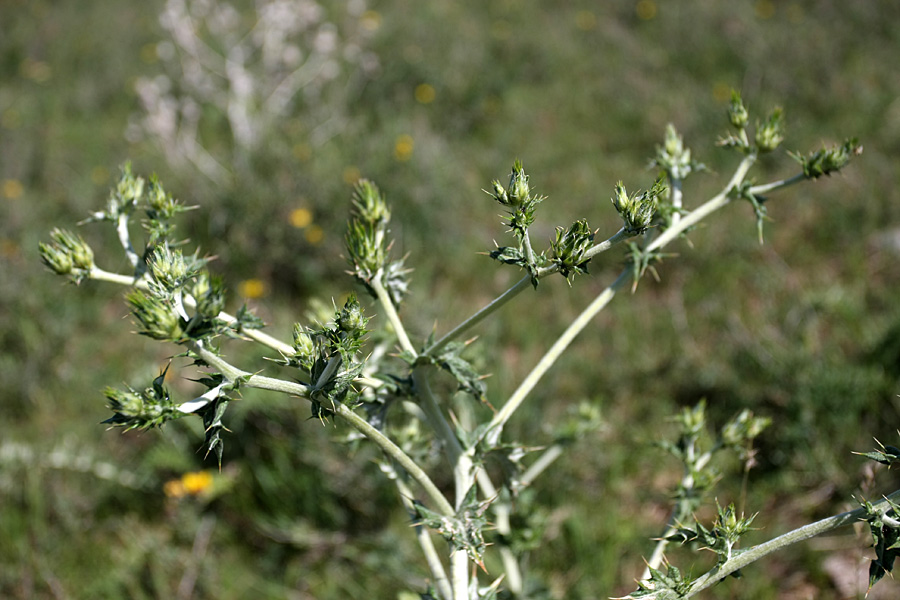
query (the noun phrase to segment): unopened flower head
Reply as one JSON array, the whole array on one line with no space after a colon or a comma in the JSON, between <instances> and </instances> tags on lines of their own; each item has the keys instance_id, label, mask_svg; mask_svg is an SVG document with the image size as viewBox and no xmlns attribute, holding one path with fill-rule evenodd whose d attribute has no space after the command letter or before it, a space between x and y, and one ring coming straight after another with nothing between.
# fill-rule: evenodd
<instances>
[{"instance_id":1,"label":"unopened flower head","mask_svg":"<svg viewBox=\"0 0 900 600\"><path fill-rule=\"evenodd\" d=\"M362 179L355 186L352 198L352 202L354 209L354 216L366 223L384 226L390 221L391 215L390 209L382 194L375 184L368 180Z\"/></svg>"},{"instance_id":2,"label":"unopened flower head","mask_svg":"<svg viewBox=\"0 0 900 600\"><path fill-rule=\"evenodd\" d=\"M126 299L139 326L139 333L158 340L181 342L185 336L182 319L170 304L155 295L149 295L138 289L134 289L127 295Z\"/></svg>"},{"instance_id":3,"label":"unopened flower head","mask_svg":"<svg viewBox=\"0 0 900 600\"><path fill-rule=\"evenodd\" d=\"M340 330L348 333L357 334L364 332L367 321L363 314L362 308L355 295L351 295L345 303L343 307L337 315L336 324Z\"/></svg>"},{"instance_id":4,"label":"unopened flower head","mask_svg":"<svg viewBox=\"0 0 900 600\"><path fill-rule=\"evenodd\" d=\"M143 198L145 180L141 177L135 177L132 173L130 163L126 163L122 168L122 172L118 183L110 199L110 216L117 216L118 214L131 212Z\"/></svg>"},{"instance_id":5,"label":"unopened flower head","mask_svg":"<svg viewBox=\"0 0 900 600\"><path fill-rule=\"evenodd\" d=\"M295 356L301 365L305 368L309 369L315 360L316 354L316 346L309 332L300 323L295 323L293 330L293 345L295 352Z\"/></svg>"},{"instance_id":6,"label":"unopened flower head","mask_svg":"<svg viewBox=\"0 0 900 600\"><path fill-rule=\"evenodd\" d=\"M737 91L732 90L731 95L731 99L728 110L728 115L731 125L738 129L743 129L748 125L749 115L747 110L743 103L741 98Z\"/></svg>"},{"instance_id":7,"label":"unopened flower head","mask_svg":"<svg viewBox=\"0 0 900 600\"><path fill-rule=\"evenodd\" d=\"M659 179L650 190L629 196L622 182L618 182L615 187L615 193L611 200L614 206L624 221L624 227L627 234L636 235L643 233L651 224L657 208L657 197L666 191L666 186Z\"/></svg>"},{"instance_id":8,"label":"unopened flower head","mask_svg":"<svg viewBox=\"0 0 900 600\"><path fill-rule=\"evenodd\" d=\"M781 108L775 108L764 123L757 125L755 140L758 148L760 152L769 152L775 149L780 145L784 138L783 112Z\"/></svg>"},{"instance_id":9,"label":"unopened flower head","mask_svg":"<svg viewBox=\"0 0 900 600\"><path fill-rule=\"evenodd\" d=\"M530 190L528 178L524 171L524 168L521 162L517 160L514 164L510 177L510 181L507 189L508 203L514 206L520 206L526 203L529 199Z\"/></svg>"},{"instance_id":10,"label":"unopened flower head","mask_svg":"<svg viewBox=\"0 0 900 600\"><path fill-rule=\"evenodd\" d=\"M814 179L824 175L828 175L841 169L855 156L861 155L863 149L857 138L850 138L839 146L821 149L806 156L790 153L790 155L802 165L804 176L808 179Z\"/></svg>"}]
</instances>

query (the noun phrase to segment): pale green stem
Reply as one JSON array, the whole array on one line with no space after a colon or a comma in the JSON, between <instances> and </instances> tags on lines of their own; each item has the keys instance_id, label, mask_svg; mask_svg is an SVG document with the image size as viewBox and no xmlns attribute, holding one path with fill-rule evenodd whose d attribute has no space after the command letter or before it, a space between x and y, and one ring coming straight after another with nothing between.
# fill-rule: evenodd
<instances>
[{"instance_id":1,"label":"pale green stem","mask_svg":"<svg viewBox=\"0 0 900 600\"><path fill-rule=\"evenodd\" d=\"M140 258L133 246L130 239L130 233L128 229L128 224L130 219L130 215L123 213L118 215L116 230L121 244L131 265L138 271Z\"/></svg>"},{"instance_id":2,"label":"pale green stem","mask_svg":"<svg viewBox=\"0 0 900 600\"><path fill-rule=\"evenodd\" d=\"M423 354L433 356L449 343L477 325L489 316L497 311L531 284L531 275L526 275L510 288L456 327L426 349ZM595 245L586 251L585 256L586 260L608 250L617 244L630 237L622 227L618 232L608 239ZM537 277L540 279L558 271L558 265L553 265L538 269Z\"/></svg>"},{"instance_id":3,"label":"pale green stem","mask_svg":"<svg viewBox=\"0 0 900 600\"><path fill-rule=\"evenodd\" d=\"M435 548L430 534L427 528L421 525L415 525L414 530L427 564L434 578L439 595L444 600L452 600L452 588L443 564ZM415 508L412 502L413 494L406 482L401 478L393 467L389 465L389 478L393 479L398 489L401 500L410 515L414 517L416 513Z\"/></svg>"},{"instance_id":4,"label":"pale green stem","mask_svg":"<svg viewBox=\"0 0 900 600\"><path fill-rule=\"evenodd\" d=\"M530 240L530 236L527 229L525 229L523 237L523 246L525 250L526 257L526 261L528 265L532 265L536 267L536 258Z\"/></svg>"},{"instance_id":5,"label":"pale green stem","mask_svg":"<svg viewBox=\"0 0 900 600\"><path fill-rule=\"evenodd\" d=\"M545 450L528 468L519 479L519 483L523 486L528 486L557 459L563 454L564 450L563 444L558 443L554 443Z\"/></svg>"},{"instance_id":6,"label":"pale green stem","mask_svg":"<svg viewBox=\"0 0 900 600\"><path fill-rule=\"evenodd\" d=\"M375 294L385 312L387 317L393 328L400 344L401 348L405 351L410 353L414 356L418 356L418 353L412 344L402 323L394 305L387 291L380 280L383 273L380 269L368 283Z\"/></svg>"},{"instance_id":7,"label":"pale green stem","mask_svg":"<svg viewBox=\"0 0 900 600\"><path fill-rule=\"evenodd\" d=\"M858 522L866 513L866 508L861 508L846 512L804 526L748 549L711 570L694 581L686 594L682 596L682 600L689 598L710 587L742 568L773 552L793 544L833 530L846 525ZM878 502L873 503L874 507L880 509L888 506L889 501L900 497L900 489Z\"/></svg>"},{"instance_id":8,"label":"pale green stem","mask_svg":"<svg viewBox=\"0 0 900 600\"><path fill-rule=\"evenodd\" d=\"M506 545L500 545L499 550L504 567L505 582L508 589L516 598L521 597L523 590L522 576L518 562L511 549ZM496 500L491 506L494 516L494 526L501 535L508 536L513 532L510 521L511 507L509 502ZM487 473L484 469L479 469L476 477L483 494L487 498L496 498L498 494L497 490Z\"/></svg>"},{"instance_id":9,"label":"pale green stem","mask_svg":"<svg viewBox=\"0 0 900 600\"><path fill-rule=\"evenodd\" d=\"M530 276L526 275L505 292L496 298L445 335L439 340L424 350L423 354L430 356L434 356L450 342L458 337L478 324L486 318L498 310L522 291L531 285Z\"/></svg>"},{"instance_id":10,"label":"pale green stem","mask_svg":"<svg viewBox=\"0 0 900 600\"><path fill-rule=\"evenodd\" d=\"M336 404L334 408L335 414L343 419L352 427L371 440L393 459L417 481L434 504L434 509L445 516L453 516L455 512L452 506L424 471L408 455L381 432L343 404ZM208 350L201 344L193 342L189 345L199 355L202 360L222 374L230 381L247 378L241 385L249 387L285 393L304 398L308 397L308 387L302 384L251 374L235 367L214 353Z\"/></svg>"},{"instance_id":11,"label":"pale green stem","mask_svg":"<svg viewBox=\"0 0 900 600\"><path fill-rule=\"evenodd\" d=\"M469 578L470 562L468 556L464 550L457 550L452 552L450 558L452 583L453 591L453 600L471 600L469 596Z\"/></svg>"},{"instance_id":12,"label":"pale green stem","mask_svg":"<svg viewBox=\"0 0 900 600\"><path fill-rule=\"evenodd\" d=\"M730 194L733 189L741 184L750 168L756 160L756 156L752 154L745 157L739 165L736 171L722 192L681 218L678 222L667 229L647 246L646 251L650 252L665 246L678 237L683 232L711 214L728 204L731 200Z\"/></svg>"},{"instance_id":13,"label":"pale green stem","mask_svg":"<svg viewBox=\"0 0 900 600\"><path fill-rule=\"evenodd\" d=\"M667 538L676 532L679 525L684 523L684 520L690 517L690 508L688 499L682 496L673 510L665 529L658 541L640 579L645 580L651 576L650 569L658 569L662 563L665 550L669 543ZM707 465L712 456L711 452L704 453L695 461L695 445L693 441L688 445L686 453L687 457L685 461L685 473L681 482L681 488L687 493L694 489L695 481L692 472L699 472Z\"/></svg>"},{"instance_id":14,"label":"pale green stem","mask_svg":"<svg viewBox=\"0 0 900 600\"><path fill-rule=\"evenodd\" d=\"M683 195L682 188L682 181L681 179L669 176L670 202L676 210L672 215L672 223L675 224L681 219L681 215L679 211L682 206L682 199Z\"/></svg>"},{"instance_id":15,"label":"pale green stem","mask_svg":"<svg viewBox=\"0 0 900 600\"><path fill-rule=\"evenodd\" d=\"M632 272L630 268L624 270L612 284L600 293L582 313L576 318L556 341L520 385L501 409L497 412L487 428L489 445L495 444L498 440L504 426L524 401L527 396L575 338L589 323L612 299L618 290L625 284Z\"/></svg>"},{"instance_id":16,"label":"pale green stem","mask_svg":"<svg viewBox=\"0 0 900 600\"><path fill-rule=\"evenodd\" d=\"M420 401L420 406L426 417L428 423L437 437L441 442L449 464L453 469L455 485L455 504L459 509L472 483L472 460L463 450L455 433L447 420L444 416L427 380L427 367L419 366L413 369L413 381L416 394Z\"/></svg>"},{"instance_id":17,"label":"pale green stem","mask_svg":"<svg viewBox=\"0 0 900 600\"><path fill-rule=\"evenodd\" d=\"M604 290L575 320L557 340L509 399L502 409L496 413L488 428L490 441L496 443L505 425L539 381L574 339L587 325L612 299L631 273L631 269L625 269L613 284ZM684 231L715 211L728 204L731 190L740 185L755 160L755 155L749 155L742 160L735 173L722 192L675 223L647 246L646 252L663 247L675 239Z\"/></svg>"},{"instance_id":18,"label":"pale green stem","mask_svg":"<svg viewBox=\"0 0 900 600\"><path fill-rule=\"evenodd\" d=\"M804 181L808 179L801 173L786 179L761 185L759 185L750 187L748 191L753 195L759 195L782 189Z\"/></svg>"},{"instance_id":19,"label":"pale green stem","mask_svg":"<svg viewBox=\"0 0 900 600\"><path fill-rule=\"evenodd\" d=\"M149 287L146 279L141 278L137 279L131 276L108 272L98 267L93 267L88 275L91 279L135 287L146 291ZM241 330L241 334L286 356L292 355L294 351L293 347L257 329ZM225 323L232 324L237 321L236 317L224 312L220 312L217 318ZM187 294L184 298L184 304L194 309L196 305L195 300Z\"/></svg>"}]
</instances>

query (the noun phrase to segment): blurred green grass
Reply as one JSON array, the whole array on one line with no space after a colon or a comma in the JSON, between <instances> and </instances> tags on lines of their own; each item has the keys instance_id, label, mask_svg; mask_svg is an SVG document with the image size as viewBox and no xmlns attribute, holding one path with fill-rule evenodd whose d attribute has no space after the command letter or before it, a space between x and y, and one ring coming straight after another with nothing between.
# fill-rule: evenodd
<instances>
[{"instance_id":1,"label":"blurred green grass","mask_svg":"<svg viewBox=\"0 0 900 600\"><path fill-rule=\"evenodd\" d=\"M729 175L735 159L711 144L725 129L724 94L736 86L757 116L778 103L787 110L787 149L806 151L856 134L866 153L838 177L786 191L771 199L765 246L758 246L750 207L735 206L714 217L661 266L661 282L643 281L637 293L619 298L601 315L539 388L510 433L529 443L546 439L544 424L580 398L601 402L609 427L540 480L535 496L550 509L546 541L528 561L556 598L595 598L628 592L666 518L666 490L675 467L647 442L674 429L667 417L705 396L718 424L746 406L776 422L761 440L760 467L751 473L747 512L760 510L758 540L844 508L865 478L864 463L848 454L897 435L900 366L897 249L900 83L890 67L900 49L899 8L885 3L800 2L692 3L426 3L392 0L371 5L379 26L373 43L383 67L354 98L349 128L302 160L284 154L284 142L256 158L254 176L224 191L170 169L155 146L125 141L126 122L137 109L134 79L160 70L144 49L161 38L156 16L163 3L16 2L0 5L0 368L5 382L0 393L0 595L7 597L176 597L188 574L196 577L192 597L390 598L425 574L409 541L404 516L366 458L330 442L336 432L321 427L291 401L248 393L234 417L222 476L223 495L204 501L174 501L162 492L165 482L204 467L197 431L174 426L162 434L117 435L96 424L107 416L99 393L104 386L147 381L173 352L130 334L120 290L93 282L71 290L41 268L35 247L54 225L69 226L102 203L119 164L130 157L140 173L157 172L176 196L201 207L182 231L215 255L232 288L258 277L270 292L258 308L282 338L314 296L327 299L348 290L340 247L350 174L376 179L394 205L397 249L416 270L405 317L420 336L466 316L517 278L477 254L503 238L497 209L481 191L520 157L546 200L537 230L542 237L584 215L604 233L617 227L608 199L615 181L646 188L654 176L645 166L669 121L713 172L688 180L685 202L695 206ZM517 300L483 330L479 351L492 373L491 398L500 403L567 323L619 268L620 256L606 256L571 288L556 280ZM845 534L828 553L806 544L747 570L745 579L720 585L709 597L778 598L811 590L818 599L841 597L822 564L827 555L865 546L867 538ZM297 206L309 206L325 235L321 244L304 242L285 217ZM95 228L83 232L101 257L117 257L114 241ZM761 181L794 172L784 155L761 164ZM741 480L725 477L719 500L737 499ZM395 146L402 135L415 142L409 160L397 161ZM434 88L433 102L418 102L414 90L423 83ZM60 448L81 461L54 462ZM194 545L210 535L205 554ZM118 257L107 268L125 269Z\"/></svg>"}]
</instances>

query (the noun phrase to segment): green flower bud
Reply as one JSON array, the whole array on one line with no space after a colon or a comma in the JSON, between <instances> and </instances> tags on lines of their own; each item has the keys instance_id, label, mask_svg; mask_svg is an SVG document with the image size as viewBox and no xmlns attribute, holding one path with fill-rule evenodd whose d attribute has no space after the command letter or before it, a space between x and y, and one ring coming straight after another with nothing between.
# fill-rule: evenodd
<instances>
[{"instance_id":1,"label":"green flower bud","mask_svg":"<svg viewBox=\"0 0 900 600\"><path fill-rule=\"evenodd\" d=\"M510 181L507 190L509 204L515 206L520 206L526 203L529 199L530 189L528 180L528 176L524 173L524 168L521 162L517 160L514 164L510 177Z\"/></svg>"},{"instance_id":2,"label":"green flower bud","mask_svg":"<svg viewBox=\"0 0 900 600\"><path fill-rule=\"evenodd\" d=\"M75 274L79 280L87 275L94 266L93 253L88 244L78 235L67 230L55 228L50 233L52 242L48 244L44 243L39 243L39 249L42 261L52 270L61 275Z\"/></svg>"},{"instance_id":3,"label":"green flower bud","mask_svg":"<svg viewBox=\"0 0 900 600\"><path fill-rule=\"evenodd\" d=\"M856 138L852 138L845 141L842 145L828 149L824 148L807 156L791 153L789 154L802 165L804 176L808 179L814 179L824 175L828 175L844 167L852 157L860 155L863 149Z\"/></svg>"},{"instance_id":4,"label":"green flower bud","mask_svg":"<svg viewBox=\"0 0 900 600\"><path fill-rule=\"evenodd\" d=\"M178 203L173 199L172 195L165 191L157 176L154 174L150 180L147 192L147 200L150 208L153 214L151 216L157 219L171 219L179 210Z\"/></svg>"},{"instance_id":5,"label":"green flower bud","mask_svg":"<svg viewBox=\"0 0 900 600\"><path fill-rule=\"evenodd\" d=\"M731 99L728 110L728 115L731 125L738 129L743 129L747 126L749 118L748 112L744 105L740 96L737 91L732 90L731 95Z\"/></svg>"},{"instance_id":6,"label":"green flower bud","mask_svg":"<svg viewBox=\"0 0 900 600\"><path fill-rule=\"evenodd\" d=\"M345 235L345 244L348 254L348 260L354 268L354 275L367 282L385 265L385 250L377 227L373 224L354 219L348 225L348 229Z\"/></svg>"},{"instance_id":7,"label":"green flower bud","mask_svg":"<svg viewBox=\"0 0 900 600\"><path fill-rule=\"evenodd\" d=\"M312 338L304 327L296 322L293 329L293 346L295 351L295 355L301 366L310 370L316 359L316 347Z\"/></svg>"},{"instance_id":8,"label":"green flower bud","mask_svg":"<svg viewBox=\"0 0 900 600\"><path fill-rule=\"evenodd\" d=\"M499 202L504 205L509 205L509 198L507 194L506 190L498 180L494 180L492 183L493 189L494 190L493 197Z\"/></svg>"},{"instance_id":9,"label":"green flower bud","mask_svg":"<svg viewBox=\"0 0 900 600\"><path fill-rule=\"evenodd\" d=\"M755 141L760 152L769 152L775 149L780 145L784 138L783 112L781 108L776 108L771 113L765 123L757 126Z\"/></svg>"},{"instance_id":10,"label":"green flower bud","mask_svg":"<svg viewBox=\"0 0 900 600\"><path fill-rule=\"evenodd\" d=\"M390 209L383 196L375 185L370 180L362 179L356 185L353 192L352 201L354 209L354 216L366 223L373 225L379 225L384 226L390 221L391 215Z\"/></svg>"},{"instance_id":11,"label":"green flower bud","mask_svg":"<svg viewBox=\"0 0 900 600\"><path fill-rule=\"evenodd\" d=\"M205 271L198 274L195 279L190 292L196 301L197 305L197 313L207 318L214 319L224 310L225 302L224 288L220 278L213 278Z\"/></svg>"},{"instance_id":12,"label":"green flower bud","mask_svg":"<svg viewBox=\"0 0 900 600\"><path fill-rule=\"evenodd\" d=\"M158 297L145 294L142 290L134 289L126 295L126 300L139 326L139 333L153 339L177 342L183 340L185 336L183 319L176 314L173 307Z\"/></svg>"},{"instance_id":13,"label":"green flower bud","mask_svg":"<svg viewBox=\"0 0 900 600\"><path fill-rule=\"evenodd\" d=\"M66 251L53 244L47 244L41 241L39 244L39 251L42 262L49 268L60 275L67 275L72 272L74 265L71 255Z\"/></svg>"},{"instance_id":14,"label":"green flower bud","mask_svg":"<svg viewBox=\"0 0 900 600\"><path fill-rule=\"evenodd\" d=\"M367 321L363 314L362 308L355 296L351 294L343 307L336 317L336 324L339 330L345 332L352 334L356 334L364 332Z\"/></svg>"},{"instance_id":15,"label":"green flower bud","mask_svg":"<svg viewBox=\"0 0 900 600\"><path fill-rule=\"evenodd\" d=\"M657 206L657 197L665 192L666 187L661 180L657 180L650 190L629 196L621 181L616 184L615 193L611 200L614 206L623 219L625 231L630 235L639 235L649 228L656 212Z\"/></svg>"},{"instance_id":16,"label":"green flower bud","mask_svg":"<svg viewBox=\"0 0 900 600\"><path fill-rule=\"evenodd\" d=\"M116 188L116 192L122 206L129 205L135 205L140 201L143 195L145 180L141 177L135 177L132 173L130 163L126 163L122 168L122 173Z\"/></svg>"},{"instance_id":17,"label":"green flower bud","mask_svg":"<svg viewBox=\"0 0 900 600\"><path fill-rule=\"evenodd\" d=\"M167 421L182 416L178 411L163 384L165 377L165 371L153 381L152 386L140 392L130 388L124 391L109 387L104 390L104 394L108 400L107 407L116 414L102 422L116 426L123 426L128 430L137 428L144 429L159 427Z\"/></svg>"},{"instance_id":18,"label":"green flower bud","mask_svg":"<svg viewBox=\"0 0 900 600\"><path fill-rule=\"evenodd\" d=\"M551 250L553 254L553 261L558 267L561 274L569 280L570 273L587 273L587 264L590 259L584 259L585 252L592 246L594 236L586 220L582 219L577 221L567 230L561 227L556 228L556 240L551 242Z\"/></svg>"},{"instance_id":19,"label":"green flower bud","mask_svg":"<svg viewBox=\"0 0 900 600\"><path fill-rule=\"evenodd\" d=\"M683 140L673 125L669 124L666 130L664 145L656 148L656 155L651 165L661 168L671 177L675 179L683 179L693 172L706 168L702 163L692 160L690 149L684 147Z\"/></svg>"},{"instance_id":20,"label":"green flower bud","mask_svg":"<svg viewBox=\"0 0 900 600\"><path fill-rule=\"evenodd\" d=\"M169 291L173 291L183 285L189 273L189 269L182 252L178 250L173 250L164 244L155 248L148 260L148 267L153 278L164 288Z\"/></svg>"}]
</instances>

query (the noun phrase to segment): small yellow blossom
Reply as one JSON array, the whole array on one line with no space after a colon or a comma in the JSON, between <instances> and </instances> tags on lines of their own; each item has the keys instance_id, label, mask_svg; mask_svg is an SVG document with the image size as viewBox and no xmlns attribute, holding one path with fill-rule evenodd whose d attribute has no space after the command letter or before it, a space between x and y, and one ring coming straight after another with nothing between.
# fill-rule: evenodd
<instances>
[{"instance_id":1,"label":"small yellow blossom","mask_svg":"<svg viewBox=\"0 0 900 600\"><path fill-rule=\"evenodd\" d=\"M409 135L405 134L400 136L395 140L394 155L395 159L402 162L409 160L413 154L414 144L414 139Z\"/></svg>"},{"instance_id":2,"label":"small yellow blossom","mask_svg":"<svg viewBox=\"0 0 900 600\"><path fill-rule=\"evenodd\" d=\"M241 281L238 285L238 294L243 297L249 299L254 299L264 297L268 292L267 286L265 282L256 278L251 278Z\"/></svg>"},{"instance_id":3,"label":"small yellow blossom","mask_svg":"<svg viewBox=\"0 0 900 600\"><path fill-rule=\"evenodd\" d=\"M163 487L164 494L168 497L173 498L180 498L187 494L181 479L174 479L166 482Z\"/></svg>"},{"instance_id":4,"label":"small yellow blossom","mask_svg":"<svg viewBox=\"0 0 900 600\"><path fill-rule=\"evenodd\" d=\"M658 9L656 3L652 0L640 0L635 7L636 14L640 20L650 20L656 17Z\"/></svg>"},{"instance_id":5,"label":"small yellow blossom","mask_svg":"<svg viewBox=\"0 0 900 600\"><path fill-rule=\"evenodd\" d=\"M183 474L180 478L167 481L163 487L164 494L168 497L173 498L181 498L188 495L197 496L206 492L212 487L213 481L213 475L208 471L197 471Z\"/></svg>"},{"instance_id":6,"label":"small yellow blossom","mask_svg":"<svg viewBox=\"0 0 900 600\"><path fill-rule=\"evenodd\" d=\"M422 104L428 104L434 101L436 96L436 92L434 87L426 83L422 83L417 86L414 93L416 101Z\"/></svg>"},{"instance_id":7,"label":"small yellow blossom","mask_svg":"<svg viewBox=\"0 0 900 600\"><path fill-rule=\"evenodd\" d=\"M308 227L313 222L313 216L311 211L306 208L298 208L291 211L289 218L291 225L296 228L300 229Z\"/></svg>"},{"instance_id":8,"label":"small yellow blossom","mask_svg":"<svg viewBox=\"0 0 900 600\"><path fill-rule=\"evenodd\" d=\"M213 480L212 474L208 471L188 472L181 477L181 482L187 494L198 495L208 490L212 486Z\"/></svg>"},{"instance_id":9,"label":"small yellow blossom","mask_svg":"<svg viewBox=\"0 0 900 600\"><path fill-rule=\"evenodd\" d=\"M312 245L316 245L320 244L323 240L325 235L323 228L319 226L314 224L309 227L305 230L304 236L307 242Z\"/></svg>"}]
</instances>

